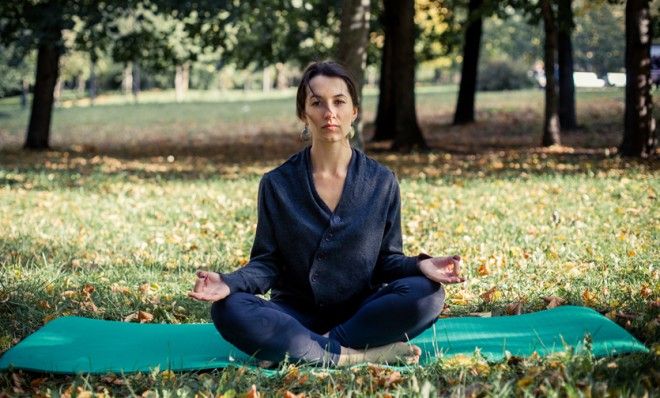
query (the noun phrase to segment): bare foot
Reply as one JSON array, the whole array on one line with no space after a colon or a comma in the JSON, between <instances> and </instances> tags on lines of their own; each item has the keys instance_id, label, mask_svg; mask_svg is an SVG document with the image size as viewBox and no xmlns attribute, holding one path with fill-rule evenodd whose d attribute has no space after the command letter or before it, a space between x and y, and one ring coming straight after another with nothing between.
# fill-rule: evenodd
<instances>
[{"instance_id":1,"label":"bare foot","mask_svg":"<svg viewBox=\"0 0 660 398\"><path fill-rule=\"evenodd\" d=\"M390 364L403 364L412 365L418 363L421 355L421 349L417 346L403 342L394 343L378 347L363 349L356 349L341 347L341 352L337 366L347 366L369 362L378 362Z\"/></svg>"}]
</instances>

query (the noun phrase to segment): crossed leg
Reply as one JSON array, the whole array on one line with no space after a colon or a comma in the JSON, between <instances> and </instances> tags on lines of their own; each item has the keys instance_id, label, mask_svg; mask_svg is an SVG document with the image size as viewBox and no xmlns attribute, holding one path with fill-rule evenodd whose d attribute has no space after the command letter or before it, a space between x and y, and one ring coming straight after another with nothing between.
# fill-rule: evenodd
<instances>
[{"instance_id":1,"label":"crossed leg","mask_svg":"<svg viewBox=\"0 0 660 398\"><path fill-rule=\"evenodd\" d=\"M247 293L235 293L213 304L211 314L214 324L224 338L241 350L259 359L278 362L288 355L293 360L317 364L348 365L364 362L397 362L416 363L421 353L420 348L406 343L432 324L442 309L444 301L444 291L440 285L421 276L398 279L370 296L362 303L356 313L347 320L331 329L326 336L316 332L320 314L303 313L283 303L268 301Z\"/></svg>"}]
</instances>

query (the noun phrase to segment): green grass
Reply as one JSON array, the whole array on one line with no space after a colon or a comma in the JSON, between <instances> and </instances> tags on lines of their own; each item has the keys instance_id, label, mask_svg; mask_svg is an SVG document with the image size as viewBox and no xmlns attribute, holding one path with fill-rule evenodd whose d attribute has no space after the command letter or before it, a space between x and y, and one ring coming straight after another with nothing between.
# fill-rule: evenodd
<instances>
[{"instance_id":1,"label":"green grass","mask_svg":"<svg viewBox=\"0 0 660 398\"><path fill-rule=\"evenodd\" d=\"M447 127L443 122L450 114L450 94L432 91L418 94L422 125L437 151L402 156L372 149L372 155L395 170L401 182L404 241L406 253L463 254L469 283L449 286L446 315L454 316L477 312L505 315L516 302L525 313L545 308L544 296L557 296L574 305L586 305L606 314L652 348L651 353L596 359L589 354L568 352L548 358L511 358L501 363L487 363L478 356L441 359L431 366L400 375L384 368L370 367L334 372L285 365L274 378L238 367L222 371L173 373L160 371L128 376L58 376L20 372L0 374L0 394L80 395L92 392L114 395L209 396L241 396L254 384L269 396L283 396L287 391L314 396L423 396L427 394L466 396L554 395L561 396L640 396L659 393L660 212L656 203L660 187L656 162L623 160L610 154L619 134L621 91L579 92L583 131L565 135L574 148L536 149L538 114L533 101L543 100L538 91L479 94L481 122L466 128ZM74 315L120 320L140 310L153 314L153 322L183 323L208 321L208 305L187 299L195 268L230 270L247 261L255 227L257 183L260 175L301 147L281 127L273 128L271 122L276 119L296 130L291 98L214 103L118 105L57 109L53 135L63 150L38 154L6 149L0 153L0 348L4 351L55 316ZM3 137L19 135L21 114L11 105L0 105ZM191 144L161 141L187 132L209 140ZM245 130L232 130L243 123L255 131L245 139ZM480 296L491 288L497 289L489 298ZM237 113L247 103L252 112ZM92 149L75 147L81 141Z\"/></svg>"}]
</instances>

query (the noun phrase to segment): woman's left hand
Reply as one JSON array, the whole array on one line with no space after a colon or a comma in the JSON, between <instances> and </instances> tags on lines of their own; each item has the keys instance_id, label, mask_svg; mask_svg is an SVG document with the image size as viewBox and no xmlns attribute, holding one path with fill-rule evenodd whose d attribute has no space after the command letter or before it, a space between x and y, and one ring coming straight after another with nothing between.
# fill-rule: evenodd
<instances>
[{"instance_id":1,"label":"woman's left hand","mask_svg":"<svg viewBox=\"0 0 660 398\"><path fill-rule=\"evenodd\" d=\"M460 256L456 255L452 257L435 257L422 260L419 264L419 268L424 275L431 280L439 283L448 284L464 282L466 278L460 276L461 260Z\"/></svg>"}]
</instances>

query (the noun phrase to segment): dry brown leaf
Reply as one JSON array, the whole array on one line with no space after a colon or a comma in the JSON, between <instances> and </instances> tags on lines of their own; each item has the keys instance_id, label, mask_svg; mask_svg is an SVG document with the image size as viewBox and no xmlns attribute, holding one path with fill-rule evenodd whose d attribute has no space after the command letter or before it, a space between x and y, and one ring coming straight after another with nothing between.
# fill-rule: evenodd
<instances>
[{"instance_id":1,"label":"dry brown leaf","mask_svg":"<svg viewBox=\"0 0 660 398\"><path fill-rule=\"evenodd\" d=\"M487 265L485 264L480 264L477 270L478 275L482 276L486 276L490 274L490 272Z\"/></svg>"},{"instance_id":2,"label":"dry brown leaf","mask_svg":"<svg viewBox=\"0 0 660 398\"><path fill-rule=\"evenodd\" d=\"M145 323L150 322L153 320L154 316L150 313L143 311L138 311L138 319L140 322L141 323Z\"/></svg>"},{"instance_id":3,"label":"dry brown leaf","mask_svg":"<svg viewBox=\"0 0 660 398\"><path fill-rule=\"evenodd\" d=\"M147 323L152 321L154 316L150 313L143 311L138 311L136 312L131 314L125 317L123 321L126 322L131 322L135 320L137 320L141 323Z\"/></svg>"},{"instance_id":4,"label":"dry brown leaf","mask_svg":"<svg viewBox=\"0 0 660 398\"><path fill-rule=\"evenodd\" d=\"M130 289L128 287L124 286L118 286L120 285L113 284L111 287L111 291L114 292L126 294L130 293Z\"/></svg>"},{"instance_id":5,"label":"dry brown leaf","mask_svg":"<svg viewBox=\"0 0 660 398\"><path fill-rule=\"evenodd\" d=\"M284 395L285 398L305 398L305 393L296 394L288 390L287 390Z\"/></svg>"},{"instance_id":6,"label":"dry brown leaf","mask_svg":"<svg viewBox=\"0 0 660 398\"><path fill-rule=\"evenodd\" d=\"M520 315L522 312L522 306L523 302L521 301L516 301L516 302L508 304L505 310L505 312L509 315Z\"/></svg>"},{"instance_id":7,"label":"dry brown leaf","mask_svg":"<svg viewBox=\"0 0 660 398\"><path fill-rule=\"evenodd\" d=\"M30 384L32 388L38 389L44 382L48 380L48 377L40 377L42 378L37 378L31 381Z\"/></svg>"},{"instance_id":8,"label":"dry brown leaf","mask_svg":"<svg viewBox=\"0 0 660 398\"><path fill-rule=\"evenodd\" d=\"M143 294L145 295L149 294L150 290L150 284L147 282L143 282L145 283L140 284L138 288L138 291Z\"/></svg>"},{"instance_id":9,"label":"dry brown leaf","mask_svg":"<svg viewBox=\"0 0 660 398\"><path fill-rule=\"evenodd\" d=\"M92 292L94 292L95 289L93 285L87 284L81 289L81 292L88 297L90 296Z\"/></svg>"},{"instance_id":10,"label":"dry brown leaf","mask_svg":"<svg viewBox=\"0 0 660 398\"><path fill-rule=\"evenodd\" d=\"M260 398L260 394L257 390L256 385L253 384L248 392L247 392L242 396L245 398Z\"/></svg>"},{"instance_id":11,"label":"dry brown leaf","mask_svg":"<svg viewBox=\"0 0 660 398\"><path fill-rule=\"evenodd\" d=\"M386 380L384 385L387 387L400 383L403 379L401 374L399 371L395 371L391 373L390 373Z\"/></svg>"},{"instance_id":12,"label":"dry brown leaf","mask_svg":"<svg viewBox=\"0 0 660 398\"><path fill-rule=\"evenodd\" d=\"M38 306L42 309L50 309L51 307L49 302L45 300L41 300L38 302Z\"/></svg>"},{"instance_id":13,"label":"dry brown leaf","mask_svg":"<svg viewBox=\"0 0 660 398\"><path fill-rule=\"evenodd\" d=\"M487 291L481 294L480 297L483 299L485 303L489 303L500 298L501 298L502 294L495 286Z\"/></svg>"},{"instance_id":14,"label":"dry brown leaf","mask_svg":"<svg viewBox=\"0 0 660 398\"><path fill-rule=\"evenodd\" d=\"M652 290L647 284L643 284L640 290L640 294L642 298L647 298L651 296L652 294Z\"/></svg>"},{"instance_id":15,"label":"dry brown leaf","mask_svg":"<svg viewBox=\"0 0 660 398\"><path fill-rule=\"evenodd\" d=\"M589 306L591 306L596 303L595 302L596 297L595 296L589 289L585 289L581 296L582 299L585 304Z\"/></svg>"},{"instance_id":16,"label":"dry brown leaf","mask_svg":"<svg viewBox=\"0 0 660 398\"><path fill-rule=\"evenodd\" d=\"M565 303L565 300L559 297L555 296L547 296L542 298L545 301L547 309L551 309L560 306Z\"/></svg>"}]
</instances>

